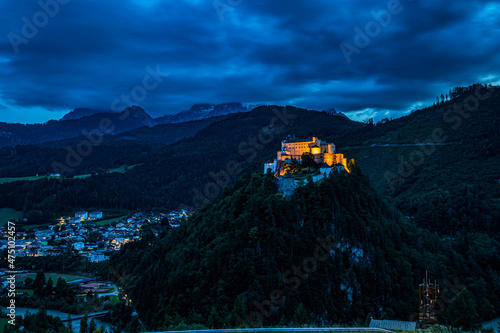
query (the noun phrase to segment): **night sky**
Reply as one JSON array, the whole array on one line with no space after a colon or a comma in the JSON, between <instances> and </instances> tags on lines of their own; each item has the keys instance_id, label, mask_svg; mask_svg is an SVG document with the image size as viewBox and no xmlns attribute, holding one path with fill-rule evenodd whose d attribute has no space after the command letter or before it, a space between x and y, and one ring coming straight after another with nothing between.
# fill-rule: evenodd
<instances>
[{"instance_id":1,"label":"night sky","mask_svg":"<svg viewBox=\"0 0 500 333\"><path fill-rule=\"evenodd\" d=\"M265 104L291 105L320 110L335 108L358 120L398 117L417 107L432 104L437 96L455 86L481 82L499 83L500 75L500 3L489 1L391 1L195 0L160 1L132 0L107 1L71 0L46 0L36 1L2 0L0 4L0 121L30 123L58 119L77 106L117 111L131 104L140 105L153 117L180 112L196 103L242 102L246 105Z\"/></svg>"}]
</instances>

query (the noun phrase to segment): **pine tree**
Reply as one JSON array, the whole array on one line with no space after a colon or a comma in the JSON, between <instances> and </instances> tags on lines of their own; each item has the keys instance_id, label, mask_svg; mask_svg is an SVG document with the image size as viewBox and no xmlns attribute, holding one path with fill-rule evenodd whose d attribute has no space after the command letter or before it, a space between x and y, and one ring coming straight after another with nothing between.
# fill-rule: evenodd
<instances>
[{"instance_id":1,"label":"pine tree","mask_svg":"<svg viewBox=\"0 0 500 333\"><path fill-rule=\"evenodd\" d=\"M68 314L66 326L66 332L69 333L73 333L72 323L72 319L70 314Z\"/></svg>"},{"instance_id":2,"label":"pine tree","mask_svg":"<svg viewBox=\"0 0 500 333\"><path fill-rule=\"evenodd\" d=\"M36 296L43 297L44 295L44 287L46 283L45 280L45 276L43 271L39 271L41 272L38 272L35 279L33 283L33 287L34 293Z\"/></svg>"},{"instance_id":3,"label":"pine tree","mask_svg":"<svg viewBox=\"0 0 500 333\"><path fill-rule=\"evenodd\" d=\"M88 317L85 313L85 316L81 319L80 324L80 333L89 333L88 318Z\"/></svg>"},{"instance_id":4,"label":"pine tree","mask_svg":"<svg viewBox=\"0 0 500 333\"><path fill-rule=\"evenodd\" d=\"M294 313L294 324L297 326L303 326L309 324L309 319L310 321L309 315L303 303L300 303L296 309Z\"/></svg>"},{"instance_id":5,"label":"pine tree","mask_svg":"<svg viewBox=\"0 0 500 333\"><path fill-rule=\"evenodd\" d=\"M474 329L480 327L480 319L478 314L476 311L476 303L472 294L468 289L463 289L456 297L453 301L447 313L447 317L448 321L452 326L463 329L468 330Z\"/></svg>"},{"instance_id":6,"label":"pine tree","mask_svg":"<svg viewBox=\"0 0 500 333\"><path fill-rule=\"evenodd\" d=\"M94 320L94 318L91 318L91 320L88 327L88 333L95 333L95 332L97 328L97 326Z\"/></svg>"},{"instance_id":7,"label":"pine tree","mask_svg":"<svg viewBox=\"0 0 500 333\"><path fill-rule=\"evenodd\" d=\"M245 322L246 318L246 314L245 301L244 294L240 294L236 299L231 314L231 326L234 327L239 327Z\"/></svg>"},{"instance_id":8,"label":"pine tree","mask_svg":"<svg viewBox=\"0 0 500 333\"><path fill-rule=\"evenodd\" d=\"M44 292L45 296L52 296L54 290L53 283L52 279L50 277L47 281Z\"/></svg>"}]
</instances>

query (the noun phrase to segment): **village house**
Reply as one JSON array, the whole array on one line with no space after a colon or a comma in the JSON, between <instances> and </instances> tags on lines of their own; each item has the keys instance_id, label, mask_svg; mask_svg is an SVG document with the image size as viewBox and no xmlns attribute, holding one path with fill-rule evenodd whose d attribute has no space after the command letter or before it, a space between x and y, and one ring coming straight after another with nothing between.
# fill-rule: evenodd
<instances>
[{"instance_id":1,"label":"village house","mask_svg":"<svg viewBox=\"0 0 500 333\"><path fill-rule=\"evenodd\" d=\"M101 219L103 217L103 213L100 211L94 211L89 214L89 219Z\"/></svg>"},{"instance_id":2,"label":"village house","mask_svg":"<svg viewBox=\"0 0 500 333\"><path fill-rule=\"evenodd\" d=\"M80 218L82 219L80 220L87 220L88 218L88 212L86 211L80 211L76 213L75 212L75 217Z\"/></svg>"}]
</instances>

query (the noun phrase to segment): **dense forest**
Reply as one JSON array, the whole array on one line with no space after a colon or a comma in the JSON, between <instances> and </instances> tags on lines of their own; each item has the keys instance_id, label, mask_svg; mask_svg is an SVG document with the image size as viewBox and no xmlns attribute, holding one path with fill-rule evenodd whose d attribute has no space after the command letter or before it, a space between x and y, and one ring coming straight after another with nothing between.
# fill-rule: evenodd
<instances>
[{"instance_id":1,"label":"dense forest","mask_svg":"<svg viewBox=\"0 0 500 333\"><path fill-rule=\"evenodd\" d=\"M483 233L458 234L454 237L443 237L419 227L398 213L379 197L357 165L351 163L352 174L333 174L330 178L317 183L309 182L288 198L276 193L273 175L247 174L233 188L226 188L221 197L195 214L184 227L165 231L157 238L145 235L141 241L128 244L122 252L110 260L111 267L129 277L124 286L130 295L143 323L150 329L172 329L203 326L216 328L229 327L353 323L364 324L364 318L390 317L404 320L413 319L418 308L418 285L426 271L443 286L443 296L439 308L439 321L452 325L465 320L472 329L482 320L494 317L500 305L500 283L498 271L494 269L497 259L498 240ZM472 302L478 306L463 312L463 304Z\"/></svg>"},{"instance_id":2,"label":"dense forest","mask_svg":"<svg viewBox=\"0 0 500 333\"><path fill-rule=\"evenodd\" d=\"M395 207L420 225L440 233L453 233L458 230L467 231L484 231L495 233L500 232L500 188L498 184L500 177L500 88L478 84L467 87L458 87L450 90L451 99L441 101L436 105L423 109L414 111L410 115L375 125L370 123L365 127L337 138L335 142L342 146L357 147L343 150L348 157L353 158L367 171L375 188L391 200Z\"/></svg>"}]
</instances>

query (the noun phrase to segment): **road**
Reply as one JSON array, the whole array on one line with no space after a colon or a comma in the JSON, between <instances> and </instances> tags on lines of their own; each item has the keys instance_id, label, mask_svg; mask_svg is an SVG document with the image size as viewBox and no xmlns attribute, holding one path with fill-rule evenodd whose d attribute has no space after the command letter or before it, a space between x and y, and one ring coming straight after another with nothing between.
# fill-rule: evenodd
<instances>
[{"instance_id":1,"label":"road","mask_svg":"<svg viewBox=\"0 0 500 333\"><path fill-rule=\"evenodd\" d=\"M174 331L150 332L145 333L247 333L270 332L333 332L370 332L391 333L395 333L395 332L388 330L376 328L343 328L322 327L318 328L264 328L242 329L224 329L202 330L196 330Z\"/></svg>"},{"instance_id":2,"label":"road","mask_svg":"<svg viewBox=\"0 0 500 333\"><path fill-rule=\"evenodd\" d=\"M422 146L434 146L455 145L459 145L462 143L460 142L456 142L440 143L432 142L430 143L426 143L406 144L379 144L375 143L371 145L367 146L360 146L346 147L342 147L342 149L354 149L369 148L390 147L401 147Z\"/></svg>"},{"instance_id":3,"label":"road","mask_svg":"<svg viewBox=\"0 0 500 333\"><path fill-rule=\"evenodd\" d=\"M88 318L95 317L100 317L104 316L110 312L111 311L100 311L102 312L98 312L89 314L86 315ZM76 315L78 316L75 316L71 317L71 321L79 320L85 317L85 315ZM68 321L68 320L67 316L66 318L61 318L61 321L64 322Z\"/></svg>"}]
</instances>

